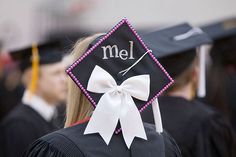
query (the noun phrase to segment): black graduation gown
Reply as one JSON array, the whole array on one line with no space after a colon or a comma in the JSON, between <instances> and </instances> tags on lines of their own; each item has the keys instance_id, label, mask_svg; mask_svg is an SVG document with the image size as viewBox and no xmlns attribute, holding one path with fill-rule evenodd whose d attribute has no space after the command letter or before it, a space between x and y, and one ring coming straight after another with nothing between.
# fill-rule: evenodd
<instances>
[{"instance_id":1,"label":"black graduation gown","mask_svg":"<svg viewBox=\"0 0 236 157\"><path fill-rule=\"evenodd\" d=\"M21 156L26 148L34 141L40 137L55 130L55 128L35 111L35 110L28 106L23 104L19 104L13 111L9 113L9 115L5 117L1 124L1 134L2 138L1 141L4 145L1 145L4 155L0 155L0 156L9 157L17 157Z\"/></svg>"},{"instance_id":2,"label":"black graduation gown","mask_svg":"<svg viewBox=\"0 0 236 157\"><path fill-rule=\"evenodd\" d=\"M162 116L163 126L173 137L175 139L181 150L183 157L233 157L233 149L235 149L233 133L231 128L222 117L222 116L217 113L207 106L197 101L187 101L186 99L179 97L172 97L164 96L159 98L160 110ZM143 112L143 121L153 122L152 112L149 108L149 110Z\"/></svg>"},{"instance_id":3,"label":"black graduation gown","mask_svg":"<svg viewBox=\"0 0 236 157\"><path fill-rule=\"evenodd\" d=\"M234 130L236 134L236 97L235 99L236 93L236 71L235 73L230 76L229 77L229 81L228 79L226 88L227 92L227 102L229 105L230 115L229 115L231 122L232 125L234 129Z\"/></svg>"},{"instance_id":4,"label":"black graduation gown","mask_svg":"<svg viewBox=\"0 0 236 157\"><path fill-rule=\"evenodd\" d=\"M221 88L218 89L219 92L213 91L213 89L216 90L215 88L211 88L216 85L212 83L211 77L208 77L208 79L206 85L207 85L206 88L207 92L206 93L206 97L204 98L198 99L201 101L214 107L226 117L230 122L233 128L235 133L236 133L236 97L235 99L236 91L236 72L235 72L231 74L221 74L224 76L224 80L222 81ZM215 104L214 103L214 102L218 102L223 105ZM220 99L215 95L219 95L221 99ZM212 98L214 95L214 99Z\"/></svg>"},{"instance_id":5,"label":"black graduation gown","mask_svg":"<svg viewBox=\"0 0 236 157\"><path fill-rule=\"evenodd\" d=\"M0 122L15 106L16 108L17 103L20 102L21 99L24 91L24 87L20 84L18 85L13 89L7 89L6 85L5 84L5 79L1 79L3 80L0 80Z\"/></svg>"},{"instance_id":6,"label":"black graduation gown","mask_svg":"<svg viewBox=\"0 0 236 157\"><path fill-rule=\"evenodd\" d=\"M82 135L88 122L80 124L64 129L58 131L45 136L39 139L33 143L29 149L25 152L24 157L156 157L164 157L166 151L166 157L179 157L181 156L178 148L174 141L167 133L163 133L163 136L155 132L155 127L151 124L144 123L148 141L139 138L135 138L132 144L130 149L127 148L124 141L121 132L117 135L114 134L108 146L106 144L100 136L99 134ZM165 153L164 151L164 146L165 147ZM162 142L164 138L164 143Z\"/></svg>"},{"instance_id":7,"label":"black graduation gown","mask_svg":"<svg viewBox=\"0 0 236 157\"><path fill-rule=\"evenodd\" d=\"M51 121L53 125L54 126L58 129L56 130L58 130L62 128L64 128L64 126L66 118L66 106L65 104L61 104L59 105L58 105L56 109L56 113L52 120Z\"/></svg>"}]
</instances>

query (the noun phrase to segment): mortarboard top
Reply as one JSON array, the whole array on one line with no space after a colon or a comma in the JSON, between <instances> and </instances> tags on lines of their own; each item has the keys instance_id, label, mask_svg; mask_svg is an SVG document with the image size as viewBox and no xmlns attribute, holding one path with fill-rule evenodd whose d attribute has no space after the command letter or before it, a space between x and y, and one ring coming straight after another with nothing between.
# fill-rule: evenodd
<instances>
[{"instance_id":1,"label":"mortarboard top","mask_svg":"<svg viewBox=\"0 0 236 157\"><path fill-rule=\"evenodd\" d=\"M207 25L201 26L201 29L205 32L214 40L218 40L229 37L234 36L236 35L236 17L232 18L229 18L222 21L215 22Z\"/></svg>"},{"instance_id":2,"label":"mortarboard top","mask_svg":"<svg viewBox=\"0 0 236 157\"><path fill-rule=\"evenodd\" d=\"M37 45L39 57L39 63L40 65L44 64L48 64L55 63L61 61L64 54L63 51L63 47L59 41L50 41L42 43L41 43ZM28 68L32 66L32 45L24 48L11 51L10 54L13 60L18 61L20 65L21 70L23 71Z\"/></svg>"},{"instance_id":3,"label":"mortarboard top","mask_svg":"<svg viewBox=\"0 0 236 157\"><path fill-rule=\"evenodd\" d=\"M202 26L202 29L212 37L214 41L214 44L210 51L210 54L214 63L225 65L233 64L235 65L236 56L234 52L236 51L236 17L233 18L229 18L225 20L213 23L208 25Z\"/></svg>"},{"instance_id":4,"label":"mortarboard top","mask_svg":"<svg viewBox=\"0 0 236 157\"><path fill-rule=\"evenodd\" d=\"M160 92L163 87L172 81L172 80L167 74L163 67L159 63L156 59L151 52L147 53L141 61L130 70L127 74L122 77L120 76L119 72L129 67L139 59L143 54L149 50L148 48L141 39L138 35L132 28L126 19L124 19L106 35L98 37L100 39L95 45L93 41L92 44L93 46L88 49L86 53L73 64L68 68L67 72L72 78L79 86L83 88L82 90L92 96L90 100L94 106L101 96L98 94L92 95L94 94L85 90L87 84L91 73L96 65L98 65L110 73L115 80L120 83L132 76L143 74L149 74L152 76L150 81L154 81L156 85L152 89L150 97L155 96L156 93ZM122 57L125 59L120 58L119 54L121 50L125 50L128 52L126 57ZM116 45L118 49L118 56L115 55L115 50L113 47L112 51L109 51L109 44L112 48L112 46ZM106 53L102 50L107 46ZM109 52L113 52L111 57ZM161 83L163 80L165 83ZM142 105L138 108L143 107ZM161 82L159 84L156 82ZM79 80L80 84L78 84Z\"/></svg>"},{"instance_id":5,"label":"mortarboard top","mask_svg":"<svg viewBox=\"0 0 236 157\"><path fill-rule=\"evenodd\" d=\"M92 116L91 121L96 112L96 110L99 105L97 105L102 99L106 92L92 92L88 90L89 86L90 80L94 71L99 67L100 71L106 71L114 80L118 86L121 85L128 80L137 76L149 75L150 80L143 82L150 88L148 98L145 100L141 100L133 96L132 97L136 107L141 112L159 96L173 81L164 69L153 55L149 50L142 40L126 19L124 19L119 23L109 32L105 35L99 37L92 42L88 50L74 63L66 70L69 75L82 91L91 103L95 108L95 111ZM103 121L104 125L109 125L109 116L107 116L105 121ZM109 79L104 75L99 78L104 79ZM139 88L140 84L137 83L135 87ZM102 75L101 73L97 73L96 76ZM107 107L107 114L109 115L108 111L109 107ZM119 73L126 69L129 70ZM133 119L133 122L138 121L135 119ZM111 99L116 103L116 100ZM114 115L115 113L109 113ZM133 127L132 123L130 127ZM122 122L121 125L122 128ZM122 130L123 133L123 127Z\"/></svg>"},{"instance_id":6,"label":"mortarboard top","mask_svg":"<svg viewBox=\"0 0 236 157\"><path fill-rule=\"evenodd\" d=\"M159 58L160 61L167 70L172 77L175 77L182 73L192 62L195 57L196 53L196 48L202 45L208 44L212 42L209 36L200 29L191 26L187 23L183 23L183 24L176 25L168 28L153 32L146 34L142 36L144 41L150 48L153 52L156 57Z\"/></svg>"}]
</instances>

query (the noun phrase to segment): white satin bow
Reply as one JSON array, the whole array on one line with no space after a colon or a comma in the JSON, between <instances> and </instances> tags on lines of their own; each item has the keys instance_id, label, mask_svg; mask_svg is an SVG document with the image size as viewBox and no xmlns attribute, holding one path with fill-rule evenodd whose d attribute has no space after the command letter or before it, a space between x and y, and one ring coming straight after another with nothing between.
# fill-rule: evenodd
<instances>
[{"instance_id":1,"label":"white satin bow","mask_svg":"<svg viewBox=\"0 0 236 157\"><path fill-rule=\"evenodd\" d=\"M117 85L117 84L113 77L106 71L100 67L96 65L89 79L87 89L88 91L96 93L104 93L100 99L86 128L84 134L99 133L106 143L108 145L116 128L118 121L120 121L123 136L126 144L129 149L134 137L138 137L147 140L147 136L146 135L141 117L139 112L132 98L133 97L143 101L147 101L149 96L150 90L150 75L145 75L133 76L124 81L121 85Z\"/></svg>"}]
</instances>

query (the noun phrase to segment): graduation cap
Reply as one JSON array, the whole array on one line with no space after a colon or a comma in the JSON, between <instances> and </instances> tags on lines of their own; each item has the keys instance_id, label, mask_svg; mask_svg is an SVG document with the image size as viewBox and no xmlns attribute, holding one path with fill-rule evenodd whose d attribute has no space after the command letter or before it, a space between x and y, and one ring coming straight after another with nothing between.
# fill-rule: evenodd
<instances>
[{"instance_id":1,"label":"graduation cap","mask_svg":"<svg viewBox=\"0 0 236 157\"><path fill-rule=\"evenodd\" d=\"M210 54L213 60L215 63L225 65L232 64L236 65L235 60L236 60L236 56L235 53L231 53L236 51L236 17L232 18L230 18L220 21L216 22L206 25L202 26L201 28L213 39L214 43L214 44L210 52Z\"/></svg>"},{"instance_id":2,"label":"graduation cap","mask_svg":"<svg viewBox=\"0 0 236 157\"><path fill-rule=\"evenodd\" d=\"M55 63L61 61L64 54L63 48L60 42L58 41L51 41L47 42L38 44L34 43L33 44L29 46L24 48L11 51L10 54L13 60L18 61L20 65L21 70L23 71L32 66L33 56L33 52L38 52L39 62L40 65L45 64L50 64Z\"/></svg>"},{"instance_id":3,"label":"graduation cap","mask_svg":"<svg viewBox=\"0 0 236 157\"><path fill-rule=\"evenodd\" d=\"M36 90L39 70L38 70L40 65L46 64L50 64L58 62L62 60L64 53L59 41L49 41L51 42L47 42L39 44L34 43L30 46L12 51L10 53L11 58L19 63L21 71L23 72L27 69L31 67L32 67L32 76L31 83L29 89L32 96Z\"/></svg>"},{"instance_id":4,"label":"graduation cap","mask_svg":"<svg viewBox=\"0 0 236 157\"><path fill-rule=\"evenodd\" d=\"M172 79L153 55L151 51L144 43L140 37L132 27L127 19L123 19L109 32L106 35L99 37L91 43L90 48L76 61L67 69L67 73L75 82L95 108L95 110L85 130L84 134L99 133L107 144L108 144L114 132L118 133L122 130L123 137L128 148L129 148L135 136L146 140L146 135L143 126L140 114L145 108L151 104L157 105L157 113L156 117L159 124L155 125L158 132L162 132L161 120L159 110L156 99L165 89L173 83ZM121 129L116 128L118 123L120 122Z\"/></svg>"},{"instance_id":5,"label":"graduation cap","mask_svg":"<svg viewBox=\"0 0 236 157\"><path fill-rule=\"evenodd\" d=\"M202 26L201 25L201 29L209 35L214 41L229 37L234 36L236 35L236 17L232 17L234 18L230 18L220 21L216 22Z\"/></svg>"},{"instance_id":6,"label":"graduation cap","mask_svg":"<svg viewBox=\"0 0 236 157\"><path fill-rule=\"evenodd\" d=\"M200 87L198 91L198 96L204 96L205 94L205 56L204 51L207 50L200 46L211 43L210 37L199 28L193 27L186 23L181 24L177 25L164 29L149 33L142 36L144 41L148 45L155 55L160 61L167 70L171 76L175 78L181 74L185 70L186 70L193 61L196 55L196 48L200 47L200 83Z\"/></svg>"}]
</instances>

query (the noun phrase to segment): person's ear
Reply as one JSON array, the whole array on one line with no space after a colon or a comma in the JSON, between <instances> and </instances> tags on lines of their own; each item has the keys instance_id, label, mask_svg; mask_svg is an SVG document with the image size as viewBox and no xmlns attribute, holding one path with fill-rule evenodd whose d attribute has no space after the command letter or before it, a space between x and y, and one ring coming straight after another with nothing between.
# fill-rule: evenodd
<instances>
[{"instance_id":1,"label":"person's ear","mask_svg":"<svg viewBox=\"0 0 236 157\"><path fill-rule=\"evenodd\" d=\"M197 85L199 80L199 76L200 70L198 65L196 64L193 69L192 75L192 79L195 85Z\"/></svg>"},{"instance_id":2,"label":"person's ear","mask_svg":"<svg viewBox=\"0 0 236 157\"><path fill-rule=\"evenodd\" d=\"M22 75L22 81L23 85L27 88L30 86L32 75L32 68L29 68L25 70Z\"/></svg>"}]
</instances>

